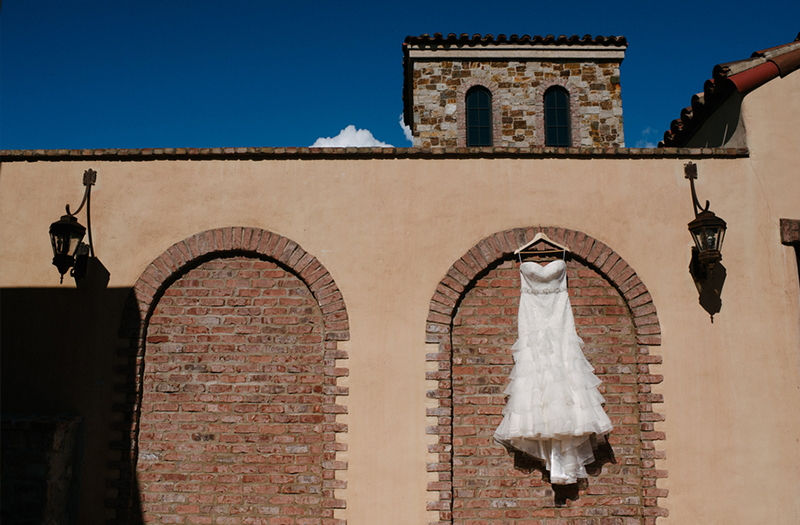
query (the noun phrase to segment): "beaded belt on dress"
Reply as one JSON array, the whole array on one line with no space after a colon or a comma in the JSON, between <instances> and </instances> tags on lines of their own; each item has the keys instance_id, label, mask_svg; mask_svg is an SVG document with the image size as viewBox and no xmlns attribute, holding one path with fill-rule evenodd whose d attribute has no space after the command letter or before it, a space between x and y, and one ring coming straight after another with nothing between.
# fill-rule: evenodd
<instances>
[{"instance_id":1,"label":"beaded belt on dress","mask_svg":"<svg viewBox=\"0 0 800 525\"><path fill-rule=\"evenodd\" d=\"M566 284L561 284L558 288L552 289L537 290L529 289L521 289L521 293L526 293L538 295L546 294L550 294L562 292L567 290Z\"/></svg>"}]
</instances>

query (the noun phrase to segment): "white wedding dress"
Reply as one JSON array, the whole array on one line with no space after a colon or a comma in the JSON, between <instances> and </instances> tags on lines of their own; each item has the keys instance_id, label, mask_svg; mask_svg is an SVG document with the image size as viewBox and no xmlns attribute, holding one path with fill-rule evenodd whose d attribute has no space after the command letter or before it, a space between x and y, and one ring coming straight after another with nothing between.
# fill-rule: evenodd
<instances>
[{"instance_id":1,"label":"white wedding dress","mask_svg":"<svg viewBox=\"0 0 800 525\"><path fill-rule=\"evenodd\" d=\"M518 451L543 461L554 484L570 484L587 477L585 465L594 461L593 448L613 427L602 406L604 399L596 387L602 382L594 375L592 367L583 355L582 342L576 331L567 289L565 261L557 260L543 266L531 261L521 263L521 293L518 317L518 339L512 348L515 363L506 392L510 396L503 412L504 418L494 434L494 439L512 451Z\"/></svg>"}]
</instances>

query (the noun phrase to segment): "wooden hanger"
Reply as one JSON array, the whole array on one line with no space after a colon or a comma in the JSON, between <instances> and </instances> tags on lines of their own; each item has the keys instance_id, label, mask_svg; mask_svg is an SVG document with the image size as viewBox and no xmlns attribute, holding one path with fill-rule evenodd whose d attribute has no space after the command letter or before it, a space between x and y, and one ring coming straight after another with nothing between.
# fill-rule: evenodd
<instances>
[{"instance_id":1,"label":"wooden hanger","mask_svg":"<svg viewBox=\"0 0 800 525\"><path fill-rule=\"evenodd\" d=\"M571 252L571 249L567 246L559 243L550 239L545 233L538 232L532 240L523 246L517 249L514 253L520 255L541 255ZM551 246L551 248L541 249L534 249L531 247L540 242L545 243Z\"/></svg>"}]
</instances>

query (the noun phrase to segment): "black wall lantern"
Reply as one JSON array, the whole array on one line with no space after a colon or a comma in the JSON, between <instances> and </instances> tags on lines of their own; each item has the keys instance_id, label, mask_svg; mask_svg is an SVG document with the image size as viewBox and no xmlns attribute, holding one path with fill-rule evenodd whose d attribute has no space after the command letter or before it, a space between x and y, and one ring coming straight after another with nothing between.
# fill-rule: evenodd
<instances>
[{"instance_id":1,"label":"black wall lantern","mask_svg":"<svg viewBox=\"0 0 800 525\"><path fill-rule=\"evenodd\" d=\"M694 182L697 177L697 165L689 161L685 166L685 178L690 180L695 219L688 224L688 228L694 240L698 261L702 267L700 271L711 273L718 262L722 259L721 250L726 230L726 222L709 210L709 201L705 202L705 207L701 207L697 198ZM699 277L704 281L709 275L701 275L695 276L693 271L693 277Z\"/></svg>"},{"instance_id":2,"label":"black wall lantern","mask_svg":"<svg viewBox=\"0 0 800 525\"><path fill-rule=\"evenodd\" d=\"M91 187L95 184L97 174L93 169L89 169L84 172L83 181L85 191L83 199L78 209L72 214L67 203L66 208L66 214L57 221L51 224L49 232L54 255L53 262L61 275L61 283L65 273L72 267L71 275L77 280L85 275L89 257L94 255L91 230L90 203ZM85 204L87 209L88 245L82 242L87 229L79 223L75 215L81 211Z\"/></svg>"},{"instance_id":3,"label":"black wall lantern","mask_svg":"<svg viewBox=\"0 0 800 525\"><path fill-rule=\"evenodd\" d=\"M685 178L690 180L695 217L687 226L695 244L692 248L692 254L689 270L698 292L700 305L710 314L712 324L714 319L714 315L721 311L721 294L727 271L721 263L721 250L726 231L726 222L709 210L709 201L705 202L705 207L701 207L697 199L694 181L697 177L697 166L690 161L685 167Z\"/></svg>"}]
</instances>

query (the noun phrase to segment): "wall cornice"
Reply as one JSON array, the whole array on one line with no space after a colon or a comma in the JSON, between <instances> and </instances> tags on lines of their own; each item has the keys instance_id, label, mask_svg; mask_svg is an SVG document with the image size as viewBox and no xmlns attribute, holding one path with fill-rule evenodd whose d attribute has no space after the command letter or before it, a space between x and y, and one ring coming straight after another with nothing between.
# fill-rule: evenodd
<instances>
[{"instance_id":1,"label":"wall cornice","mask_svg":"<svg viewBox=\"0 0 800 525\"><path fill-rule=\"evenodd\" d=\"M621 158L743 158L751 156L747 148L640 148L610 147L606 148L578 147L567 148L541 147L520 148L516 147L396 148L364 147L329 148L289 147L241 147L236 148L155 148L133 149L64 149L0 150L0 162L70 161L91 160L118 161L179 160L290 160L294 159L321 160L325 159L354 160L425 158L453 158L458 159L481 158Z\"/></svg>"}]
</instances>

